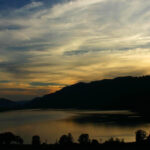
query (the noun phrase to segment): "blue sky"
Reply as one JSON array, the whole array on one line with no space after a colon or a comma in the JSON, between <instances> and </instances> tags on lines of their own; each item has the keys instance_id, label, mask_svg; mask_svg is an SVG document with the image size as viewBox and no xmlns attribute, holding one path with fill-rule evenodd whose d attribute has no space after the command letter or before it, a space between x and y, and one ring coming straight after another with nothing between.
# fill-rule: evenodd
<instances>
[{"instance_id":1,"label":"blue sky","mask_svg":"<svg viewBox=\"0 0 150 150\"><path fill-rule=\"evenodd\" d=\"M98 80L106 78L113 78L119 76L133 75L136 76L146 75L150 74L149 68L150 64L150 19L150 1L146 0L40 0L0 0L0 93L1 97L5 97L17 100L21 100L28 99L55 91L67 85L82 81L87 82L94 80Z\"/></svg>"}]
</instances>

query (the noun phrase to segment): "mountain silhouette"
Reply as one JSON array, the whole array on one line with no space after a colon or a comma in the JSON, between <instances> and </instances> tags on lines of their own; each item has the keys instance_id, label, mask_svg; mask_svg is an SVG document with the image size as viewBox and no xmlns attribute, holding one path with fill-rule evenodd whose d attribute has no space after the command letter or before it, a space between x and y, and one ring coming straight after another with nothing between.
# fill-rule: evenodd
<instances>
[{"instance_id":1,"label":"mountain silhouette","mask_svg":"<svg viewBox=\"0 0 150 150\"><path fill-rule=\"evenodd\" d=\"M2 98L0 98L0 108L10 108L16 106L16 102L13 101L8 99Z\"/></svg>"},{"instance_id":2,"label":"mountain silhouette","mask_svg":"<svg viewBox=\"0 0 150 150\"><path fill-rule=\"evenodd\" d=\"M127 77L120 77L113 79L106 79L98 81L94 81L89 83L82 83L82 82L69 86L65 87L59 91L56 92L51 94L45 95L46 96L36 98L30 101L26 106L26 107L31 108L64 108L85 109L117 109L121 110L128 109L133 110L144 113L145 114L150 112L149 108L150 92L150 76L137 77L133 77L129 76Z\"/></svg>"},{"instance_id":3,"label":"mountain silhouette","mask_svg":"<svg viewBox=\"0 0 150 150\"><path fill-rule=\"evenodd\" d=\"M130 110L138 112L145 115L149 115L150 111L149 107L150 95L150 76L137 77L133 77L129 76L127 77L120 77L112 79L106 79L98 81L94 81L89 83L86 83L80 82L70 86L67 86L60 90L54 93L45 95L41 97L37 97L29 101L24 102L15 102L4 98L0 98L0 111L20 109L40 108L44 109L48 108L65 109L87 109L110 110Z\"/></svg>"}]
</instances>

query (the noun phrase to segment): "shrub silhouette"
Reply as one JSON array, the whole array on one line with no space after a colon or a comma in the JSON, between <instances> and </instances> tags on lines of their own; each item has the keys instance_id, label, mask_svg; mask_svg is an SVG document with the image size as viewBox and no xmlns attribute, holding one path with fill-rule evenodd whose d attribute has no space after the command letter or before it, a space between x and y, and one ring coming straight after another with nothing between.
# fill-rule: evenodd
<instances>
[{"instance_id":1,"label":"shrub silhouette","mask_svg":"<svg viewBox=\"0 0 150 150\"><path fill-rule=\"evenodd\" d=\"M93 145L98 145L100 143L95 139L93 139L91 143Z\"/></svg>"},{"instance_id":2,"label":"shrub silhouette","mask_svg":"<svg viewBox=\"0 0 150 150\"><path fill-rule=\"evenodd\" d=\"M15 142L19 144L23 144L23 139L19 136L17 136L10 132L6 132L4 133L0 133L0 144L7 144L8 145L12 143L13 142Z\"/></svg>"},{"instance_id":3,"label":"shrub silhouette","mask_svg":"<svg viewBox=\"0 0 150 150\"><path fill-rule=\"evenodd\" d=\"M40 145L41 144L40 137L37 135L36 135L32 137L32 145Z\"/></svg>"},{"instance_id":4,"label":"shrub silhouette","mask_svg":"<svg viewBox=\"0 0 150 150\"><path fill-rule=\"evenodd\" d=\"M82 144L89 144L90 142L89 135L87 134L81 134L78 139L79 143Z\"/></svg>"},{"instance_id":5,"label":"shrub silhouette","mask_svg":"<svg viewBox=\"0 0 150 150\"><path fill-rule=\"evenodd\" d=\"M145 141L147 136L146 131L142 130L138 130L137 132L136 130L136 141L137 143L144 142Z\"/></svg>"},{"instance_id":6,"label":"shrub silhouette","mask_svg":"<svg viewBox=\"0 0 150 150\"><path fill-rule=\"evenodd\" d=\"M16 136L15 139L16 143L21 144L25 143L24 142L24 141L20 136Z\"/></svg>"},{"instance_id":7,"label":"shrub silhouette","mask_svg":"<svg viewBox=\"0 0 150 150\"><path fill-rule=\"evenodd\" d=\"M73 138L71 133L67 134L69 135L62 135L59 140L59 144L72 144L73 142Z\"/></svg>"},{"instance_id":8,"label":"shrub silhouette","mask_svg":"<svg viewBox=\"0 0 150 150\"><path fill-rule=\"evenodd\" d=\"M146 141L149 142L150 142L150 135L148 135Z\"/></svg>"},{"instance_id":9,"label":"shrub silhouette","mask_svg":"<svg viewBox=\"0 0 150 150\"><path fill-rule=\"evenodd\" d=\"M119 144L124 143L124 139L115 138L115 140L112 136L111 138L105 141L105 144Z\"/></svg>"}]
</instances>

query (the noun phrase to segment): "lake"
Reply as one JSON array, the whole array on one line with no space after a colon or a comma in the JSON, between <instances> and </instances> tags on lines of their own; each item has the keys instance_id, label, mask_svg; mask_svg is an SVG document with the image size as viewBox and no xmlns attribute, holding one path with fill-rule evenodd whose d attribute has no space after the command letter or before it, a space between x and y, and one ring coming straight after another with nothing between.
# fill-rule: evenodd
<instances>
[{"instance_id":1,"label":"lake","mask_svg":"<svg viewBox=\"0 0 150 150\"><path fill-rule=\"evenodd\" d=\"M22 110L6 112L0 112L0 132L10 131L14 133L23 137L25 143L31 143L32 135L40 135L42 142L53 143L57 141L61 135L71 133L76 141L81 133L88 133L91 139L93 138L98 140L102 142L111 137L123 138L126 142L135 141L135 134L136 130L141 129L145 129L148 133L150 130L150 121L136 114L129 111L97 111L65 110L54 110Z\"/></svg>"}]
</instances>

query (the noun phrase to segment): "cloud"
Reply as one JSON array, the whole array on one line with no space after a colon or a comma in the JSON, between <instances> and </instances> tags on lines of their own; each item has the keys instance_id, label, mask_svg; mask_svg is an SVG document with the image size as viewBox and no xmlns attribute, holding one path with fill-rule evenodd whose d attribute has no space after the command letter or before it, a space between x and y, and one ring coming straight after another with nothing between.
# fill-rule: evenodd
<instances>
[{"instance_id":1,"label":"cloud","mask_svg":"<svg viewBox=\"0 0 150 150\"><path fill-rule=\"evenodd\" d=\"M0 80L0 83L8 83L12 81L9 80Z\"/></svg>"},{"instance_id":2,"label":"cloud","mask_svg":"<svg viewBox=\"0 0 150 150\"><path fill-rule=\"evenodd\" d=\"M35 1L31 2L30 4L28 4L21 8L23 10L27 10L39 7L43 6L43 3L41 2L36 2Z\"/></svg>"},{"instance_id":3,"label":"cloud","mask_svg":"<svg viewBox=\"0 0 150 150\"><path fill-rule=\"evenodd\" d=\"M31 82L30 85L33 86L68 86L64 84L54 83L50 83L36 82Z\"/></svg>"},{"instance_id":4,"label":"cloud","mask_svg":"<svg viewBox=\"0 0 150 150\"><path fill-rule=\"evenodd\" d=\"M72 51L68 51L64 52L64 55L69 55L67 56L76 55L80 55L85 54L89 52L89 50L74 50Z\"/></svg>"},{"instance_id":5,"label":"cloud","mask_svg":"<svg viewBox=\"0 0 150 150\"><path fill-rule=\"evenodd\" d=\"M148 19L150 16L150 2L146 0L66 0L48 1L44 0L42 1L27 1L22 4L17 4L17 7L11 7L8 13L3 9L0 13L0 65L1 80L8 81L12 81L8 88L13 88L14 84L16 89L24 86L28 89L29 87L36 86L40 89L47 87L55 89L55 84L60 87L78 82L79 81L87 81L102 79L106 77L110 78L125 75L142 75L149 74L149 67L150 63L149 59L150 53L150 20ZM23 82L23 85L16 85L15 82Z\"/></svg>"}]
</instances>

